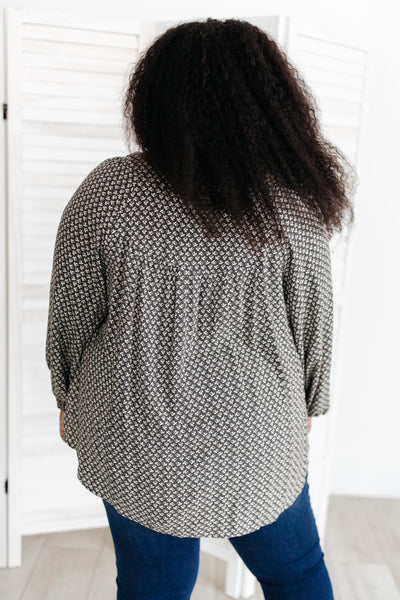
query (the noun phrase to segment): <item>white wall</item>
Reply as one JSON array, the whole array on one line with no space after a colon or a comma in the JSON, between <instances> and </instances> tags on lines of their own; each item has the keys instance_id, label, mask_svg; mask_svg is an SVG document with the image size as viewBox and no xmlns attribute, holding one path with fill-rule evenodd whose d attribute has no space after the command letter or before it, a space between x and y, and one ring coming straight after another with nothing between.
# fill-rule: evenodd
<instances>
[{"instance_id":1,"label":"white wall","mask_svg":"<svg viewBox=\"0 0 400 600\"><path fill-rule=\"evenodd\" d=\"M379 2L379 11L370 9L362 2L343 3L343 13L338 15L338 2L327 2L311 11L311 3L301 2L301 8L280 2L213 2L205 0L200 3L149 1L145 3L114 0L111 6L108 1L72 0L67 4L55 0L7 2L0 0L0 7L11 5L50 10L66 10L84 13L110 14L114 17L130 15L137 19L161 21L168 20L184 21L212 16L218 18L244 18L284 12L288 14L301 9L302 19L308 12L309 18L343 34L347 31L353 41L355 36L366 44L373 60L371 75L372 91L368 107L356 210L357 223L351 240L345 326L342 332L342 351L339 359L342 375L334 440L335 447L333 493L400 496L400 446L398 442L398 425L400 421L400 398L398 382L400 325L399 268L400 251L399 152L400 117L398 109L400 105L400 45L396 29L398 21L393 13L394 3Z\"/></svg>"},{"instance_id":2,"label":"white wall","mask_svg":"<svg viewBox=\"0 0 400 600\"><path fill-rule=\"evenodd\" d=\"M377 495L400 496L400 446L399 442L400 394L398 382L400 358L399 344L400 334L400 281L399 277L400 241L399 145L400 123L400 82L397 75L400 71L400 45L398 36L387 33L380 38L376 34L373 54L372 89L367 115L356 217L357 225L351 243L351 257L347 288L346 325L342 331L343 343L340 357L343 375L334 439L335 453L333 487L332 492Z\"/></svg>"}]
</instances>

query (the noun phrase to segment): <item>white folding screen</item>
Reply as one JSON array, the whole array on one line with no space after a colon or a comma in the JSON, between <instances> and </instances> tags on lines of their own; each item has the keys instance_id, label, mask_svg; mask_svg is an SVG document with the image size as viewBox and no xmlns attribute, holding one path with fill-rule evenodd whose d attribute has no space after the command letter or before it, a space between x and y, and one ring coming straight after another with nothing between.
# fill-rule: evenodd
<instances>
[{"instance_id":1,"label":"white folding screen","mask_svg":"<svg viewBox=\"0 0 400 600\"><path fill-rule=\"evenodd\" d=\"M8 566L20 563L20 535L31 533L105 525L106 521L101 501L85 489L76 478L77 457L59 437L59 413L51 392L49 374L45 361L45 339L51 266L56 231L62 210L78 185L94 166L104 158L129 153L123 141L122 120L122 99L129 72L152 36L152 24L125 19L118 20L10 7L5 10L7 53L7 139L9 262L8 298L9 302L9 371L8 405L9 453L8 464L9 482L8 497L9 551Z\"/></svg>"},{"instance_id":2,"label":"white folding screen","mask_svg":"<svg viewBox=\"0 0 400 600\"><path fill-rule=\"evenodd\" d=\"M100 500L88 492L76 478L77 456L59 437L59 413L50 390L50 380L44 354L51 262L57 225L64 206L86 174L102 159L127 153L122 134L121 101L128 72L153 36L166 27L165 23L145 23L26 9L6 8L4 12L6 39L7 156L8 304L9 341L8 346L8 483L8 566L21 564L21 534L105 526L106 520ZM352 162L357 163L365 89L367 57L365 50L331 36L299 19L278 16L248 19L275 36L310 85L321 109L321 120L327 134L349 157ZM312 499L322 540L324 532L329 485L329 431L335 406L335 358L334 352L332 406L328 415L314 419L310 437L310 477L313 493ZM346 235L332 243L335 298L335 346L336 350L341 315L348 241ZM202 549L207 550L211 540L202 539Z\"/></svg>"}]
</instances>

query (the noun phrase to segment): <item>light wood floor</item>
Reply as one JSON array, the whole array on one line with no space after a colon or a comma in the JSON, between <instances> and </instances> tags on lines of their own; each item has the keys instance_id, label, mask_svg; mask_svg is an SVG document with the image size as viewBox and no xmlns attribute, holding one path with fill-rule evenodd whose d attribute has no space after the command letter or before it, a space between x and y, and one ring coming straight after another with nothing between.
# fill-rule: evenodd
<instances>
[{"instance_id":1,"label":"light wood floor","mask_svg":"<svg viewBox=\"0 0 400 600\"><path fill-rule=\"evenodd\" d=\"M331 495L329 505L326 542L324 548L326 564L331 578L336 600L400 600L400 499L353 497ZM9 600L116 600L116 574L115 559L111 535L108 528L27 536L23 537L23 561L21 567L0 570L0 599ZM199 574L191 600L228 600L223 592L224 588L225 565L223 561L209 556L201 551ZM257 581L255 594L251 600L263 600L261 588Z\"/></svg>"}]
</instances>

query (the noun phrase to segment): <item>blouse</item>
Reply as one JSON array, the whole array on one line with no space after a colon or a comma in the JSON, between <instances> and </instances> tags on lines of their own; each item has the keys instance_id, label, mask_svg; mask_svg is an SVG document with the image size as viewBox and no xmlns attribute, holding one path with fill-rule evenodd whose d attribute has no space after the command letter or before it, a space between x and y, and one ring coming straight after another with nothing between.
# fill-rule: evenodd
<instances>
[{"instance_id":1,"label":"blouse","mask_svg":"<svg viewBox=\"0 0 400 600\"><path fill-rule=\"evenodd\" d=\"M291 190L275 184L273 202L288 239L272 237L262 251L256 254L232 225L229 214L223 213L224 232L220 238L209 239L185 208L182 198L174 192L167 179L139 152L107 158L89 172L65 206L57 229L50 284L46 347L46 361L57 406L64 411L65 442L76 451L78 459L77 479L91 492L110 503L122 515L156 531L180 537L228 537L244 535L276 520L294 501L304 486L309 461L308 417L326 414L329 408L333 323L333 304L329 236L320 218Z\"/></svg>"}]
</instances>

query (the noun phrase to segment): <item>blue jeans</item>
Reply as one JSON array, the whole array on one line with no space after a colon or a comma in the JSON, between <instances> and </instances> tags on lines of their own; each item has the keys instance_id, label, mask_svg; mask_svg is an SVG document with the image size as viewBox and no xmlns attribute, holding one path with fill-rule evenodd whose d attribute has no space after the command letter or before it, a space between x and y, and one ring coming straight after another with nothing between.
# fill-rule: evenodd
<instances>
[{"instance_id":1,"label":"blue jeans","mask_svg":"<svg viewBox=\"0 0 400 600\"><path fill-rule=\"evenodd\" d=\"M305 485L293 504L280 514L277 520L245 535L227 538L260 584L266 600L333 600L333 592L328 572L326 567L314 516L310 502L308 480L306 476ZM187 537L183 538L157 532L119 514L114 507L103 499L114 544L117 570L117 600L189 600L197 579L199 564L200 538Z\"/></svg>"}]
</instances>

